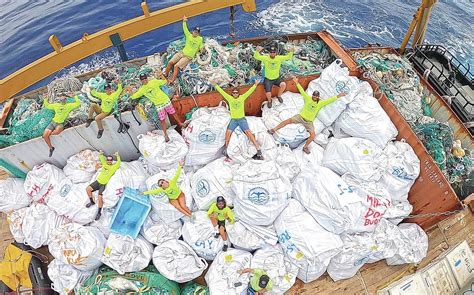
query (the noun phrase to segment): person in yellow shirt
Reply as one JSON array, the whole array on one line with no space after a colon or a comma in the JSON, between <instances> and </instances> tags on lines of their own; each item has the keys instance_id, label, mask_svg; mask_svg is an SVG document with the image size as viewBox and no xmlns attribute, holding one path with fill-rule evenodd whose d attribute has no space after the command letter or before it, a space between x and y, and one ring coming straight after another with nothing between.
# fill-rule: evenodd
<instances>
[{"instance_id":1,"label":"person in yellow shirt","mask_svg":"<svg viewBox=\"0 0 474 295\"><path fill-rule=\"evenodd\" d=\"M277 55L277 48L273 46L269 49L269 55L262 55L261 52L264 48L259 46L258 45L254 54L254 58L262 62L264 66L265 75L264 80L264 85L269 108L273 107L272 106L272 95L271 93L273 85L279 87L279 90L277 96L278 101L281 103L283 102L282 95L286 88L286 83L281 79L280 74L281 65L283 61L289 60L293 57L294 53L294 48L290 49L288 55Z\"/></svg>"},{"instance_id":2,"label":"person in yellow shirt","mask_svg":"<svg viewBox=\"0 0 474 295\"><path fill-rule=\"evenodd\" d=\"M178 74L179 70L185 68L188 63L196 56L197 52L202 50L203 46L203 39L200 33L200 27L195 27L191 33L187 26L187 17L183 15L183 22L182 26L185 37L185 46L182 51L175 54L169 62L166 68L165 73L165 77L168 77L170 70L174 65L174 69L172 77L168 83L172 84L176 78Z\"/></svg>"},{"instance_id":3,"label":"person in yellow shirt","mask_svg":"<svg viewBox=\"0 0 474 295\"><path fill-rule=\"evenodd\" d=\"M170 204L174 206L180 212L189 217L193 216L192 215L192 211L186 206L185 198L184 194L178 185L178 180L181 173L184 162L180 160L178 168L174 176L171 180L159 179L157 183L159 188L146 191L142 194L147 195L164 193L168 197Z\"/></svg>"},{"instance_id":4,"label":"person in yellow shirt","mask_svg":"<svg viewBox=\"0 0 474 295\"><path fill-rule=\"evenodd\" d=\"M235 221L234 214L230 208L226 204L224 197L220 196L216 200L210 207L207 213L210 219L215 231L215 238L218 238L220 235L224 241L223 251L227 251L229 245L228 236L226 232L225 225L225 221L228 220L232 225Z\"/></svg>"},{"instance_id":5,"label":"person in yellow shirt","mask_svg":"<svg viewBox=\"0 0 474 295\"><path fill-rule=\"evenodd\" d=\"M99 210L96 216L95 220L98 220L100 218L103 205L103 199L102 195L105 189L107 184L115 173L120 168L121 160L120 156L117 152L113 155L104 156L104 152L100 150L99 160L101 164L102 168L96 180L87 187L86 191L90 201L85 207L88 208L95 204L92 194L94 191L98 191L98 206ZM114 155L116 157L116 161L114 164Z\"/></svg>"},{"instance_id":6,"label":"person in yellow shirt","mask_svg":"<svg viewBox=\"0 0 474 295\"><path fill-rule=\"evenodd\" d=\"M305 144L303 148L303 151L308 154L310 154L309 145L314 139L316 135L314 129L313 123L317 116L320 110L325 106L335 101L346 94L342 92L335 96L331 97L325 100L320 100L320 96L318 91L314 91L311 95L307 94L299 83L297 78L295 76L293 80L304 99L304 104L303 108L300 113L288 119L283 121L274 128L267 131L271 134L274 134L278 130L291 123L296 124L302 124L306 129L310 135Z\"/></svg>"},{"instance_id":7,"label":"person in yellow shirt","mask_svg":"<svg viewBox=\"0 0 474 295\"><path fill-rule=\"evenodd\" d=\"M248 125L245 115L245 101L255 90L260 81L256 80L253 86L243 94L241 96L238 88L234 88L232 91L232 96L225 92L220 86L213 82L211 82L216 90L220 93L227 102L229 106L231 116L231 120L227 128L225 138L225 147L224 154L227 158L227 148L233 131L238 127L242 130L257 149L257 154L253 157L258 160L263 160L263 158L260 146L251 130Z\"/></svg>"},{"instance_id":8,"label":"person in yellow shirt","mask_svg":"<svg viewBox=\"0 0 474 295\"><path fill-rule=\"evenodd\" d=\"M100 99L101 103L100 105L96 103L92 103L89 109L88 118L86 124L87 129L95 119L98 127L98 132L97 137L99 140L102 136L104 129L102 122L103 119L107 117L111 113L116 102L117 102L122 91L122 85L119 81L116 91L112 93L112 88L110 84L105 85L105 93L99 92L95 89L91 91L91 95ZM96 115L95 118L93 117L95 112Z\"/></svg>"},{"instance_id":9,"label":"person in yellow shirt","mask_svg":"<svg viewBox=\"0 0 474 295\"><path fill-rule=\"evenodd\" d=\"M247 291L247 295L261 295L273 289L273 280L270 278L265 270L256 268L255 269L249 268L244 268L246 269L238 270L239 274L250 273L251 275L250 282Z\"/></svg>"},{"instance_id":10,"label":"person in yellow shirt","mask_svg":"<svg viewBox=\"0 0 474 295\"><path fill-rule=\"evenodd\" d=\"M167 143L170 140L167 133L167 125L165 120L168 114L172 115L177 122L180 127L184 125L183 124L176 113L176 111L171 102L168 96L160 87L166 84L166 79L161 72L156 74L162 79L154 79L148 80L148 76L145 74L141 74L139 78L142 85L131 97L132 100L134 100L144 96L148 99L155 105L159 120L164 134L165 140Z\"/></svg>"},{"instance_id":11,"label":"person in yellow shirt","mask_svg":"<svg viewBox=\"0 0 474 295\"><path fill-rule=\"evenodd\" d=\"M64 123L68 117L71 111L77 109L80 105L80 101L77 95L74 98L74 102L70 103L67 102L67 97L60 97L58 103L54 103L50 104L47 98L44 99L43 104L46 109L53 110L55 114L52 121L44 131L43 138L49 148L49 157L52 157L53 153L55 149L52 145L50 137L52 135L57 135L61 133L64 129Z\"/></svg>"}]
</instances>

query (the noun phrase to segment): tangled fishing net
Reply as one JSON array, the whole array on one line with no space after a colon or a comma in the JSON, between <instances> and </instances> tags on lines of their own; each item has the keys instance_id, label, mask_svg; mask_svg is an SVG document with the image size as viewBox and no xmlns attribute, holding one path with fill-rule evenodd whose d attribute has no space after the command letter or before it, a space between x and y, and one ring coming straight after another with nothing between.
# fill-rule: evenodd
<instances>
[{"instance_id":1,"label":"tangled fishing net","mask_svg":"<svg viewBox=\"0 0 474 295\"><path fill-rule=\"evenodd\" d=\"M467 192L462 191L466 183L473 181L473 160L469 150L464 152L464 155L453 155L454 134L449 125L442 123L431 117L432 113L427 101L428 93L421 83L419 77L407 59L393 54L382 54L375 52L366 53L357 51L354 55L359 67L365 71L364 76L373 80L379 84L380 89L393 103L405 119L411 126L425 146L432 157L454 188L464 196Z\"/></svg>"}]
</instances>

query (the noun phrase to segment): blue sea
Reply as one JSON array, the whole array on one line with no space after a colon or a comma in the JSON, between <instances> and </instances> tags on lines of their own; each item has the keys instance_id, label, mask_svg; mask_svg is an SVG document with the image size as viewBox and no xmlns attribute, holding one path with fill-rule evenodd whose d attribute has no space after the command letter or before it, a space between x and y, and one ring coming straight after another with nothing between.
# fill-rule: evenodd
<instances>
[{"instance_id":1,"label":"blue sea","mask_svg":"<svg viewBox=\"0 0 474 295\"><path fill-rule=\"evenodd\" d=\"M398 47L421 0L311 0L257 0L257 13L246 13L238 6L235 23L237 38L288 33L328 30L346 47L358 47L373 43ZM142 15L139 0L131 1L46 1L0 0L0 78L4 78L15 71L52 51L47 38L54 33L64 46L80 38L86 32L90 34L128 19ZM427 42L446 46L465 63L474 66L474 47L472 19L474 19L474 3L469 0L450 1L446 0L438 0L433 12L427 34ZM164 50L169 42L182 37L181 23L178 22L145 34L124 43L129 57L138 57ZM230 39L229 8L192 18L189 21L190 26L200 26L202 35L224 41ZM85 59L55 75L61 75L67 73L78 74L101 66L119 61L118 55L113 48ZM151 11L171 6L185 1L152 0L147 1ZM52 79L54 75L39 84L44 85Z\"/></svg>"}]
</instances>

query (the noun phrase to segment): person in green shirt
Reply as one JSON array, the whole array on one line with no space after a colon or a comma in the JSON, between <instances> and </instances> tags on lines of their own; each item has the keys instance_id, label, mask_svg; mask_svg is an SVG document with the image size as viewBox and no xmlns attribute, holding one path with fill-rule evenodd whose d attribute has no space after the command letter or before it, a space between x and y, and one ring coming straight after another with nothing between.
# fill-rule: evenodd
<instances>
[{"instance_id":1,"label":"person in green shirt","mask_svg":"<svg viewBox=\"0 0 474 295\"><path fill-rule=\"evenodd\" d=\"M254 159L263 160L263 158L260 146L250 128L245 117L245 101L255 90L260 81L256 80L253 86L243 94L241 96L238 88L234 88L232 91L232 96L225 92L220 86L215 83L211 81L211 84L213 84L215 89L219 92L228 103L231 115L231 120L227 128L225 138L225 148L224 153L227 158L227 148L233 131L238 127L242 130L257 149L257 153L254 157Z\"/></svg>"},{"instance_id":2,"label":"person in green shirt","mask_svg":"<svg viewBox=\"0 0 474 295\"><path fill-rule=\"evenodd\" d=\"M227 218L232 225L235 221L234 214L230 208L226 204L224 197L220 196L215 201L210 207L207 214L210 219L215 231L215 238L218 238L220 235L224 241L223 251L227 251L229 244L228 238L225 227L225 222Z\"/></svg>"},{"instance_id":3,"label":"person in green shirt","mask_svg":"<svg viewBox=\"0 0 474 295\"><path fill-rule=\"evenodd\" d=\"M263 47L257 46L254 56L255 59L261 61L264 65L265 74L264 83L265 90L269 108L273 107L272 106L272 87L275 86L280 87L277 96L278 102L283 103L282 95L286 88L286 83L281 79L280 74L280 70L282 62L289 60L293 57L294 49L289 49L289 53L286 55L277 55L277 48L272 46L269 51L269 55L261 55L261 51L263 50Z\"/></svg>"},{"instance_id":4,"label":"person in green shirt","mask_svg":"<svg viewBox=\"0 0 474 295\"><path fill-rule=\"evenodd\" d=\"M185 198L184 194L178 185L178 180L181 173L184 161L180 161L178 168L174 176L171 180L159 179L157 183L159 188L146 191L142 194L148 195L164 193L168 197L170 204L174 206L180 212L189 217L193 216L192 215L192 211L186 206Z\"/></svg>"},{"instance_id":5,"label":"person in green shirt","mask_svg":"<svg viewBox=\"0 0 474 295\"><path fill-rule=\"evenodd\" d=\"M316 135L314 129L313 123L317 116L321 108L335 101L346 94L342 92L335 96L331 97L325 100L320 100L320 96L317 90L312 93L312 95L307 94L299 83L297 78L295 76L293 80L304 99L304 105L300 113L288 119L283 121L274 128L267 131L271 134L273 134L280 129L287 125L292 123L297 124L302 124L310 134L303 148L303 151L308 154L310 154L309 145L314 139Z\"/></svg>"},{"instance_id":6,"label":"person in green shirt","mask_svg":"<svg viewBox=\"0 0 474 295\"><path fill-rule=\"evenodd\" d=\"M244 269L239 271L240 274L249 273L251 273L250 283L247 290L247 294L251 295L255 294L260 295L260 294L264 294L268 291L271 291L273 287L273 281L263 269L258 269L246 268Z\"/></svg>"},{"instance_id":7,"label":"person in green shirt","mask_svg":"<svg viewBox=\"0 0 474 295\"><path fill-rule=\"evenodd\" d=\"M105 85L105 93L99 92L95 89L90 92L95 97L99 98L101 101L100 105L96 103L92 103L89 109L88 118L86 124L87 129L95 119L98 127L98 132L97 137L99 140L102 136L104 129L102 122L103 119L110 115L115 104L117 102L122 91L122 85L119 81L116 91L112 93L112 88L110 84ZM95 118L93 117L95 112L96 115Z\"/></svg>"},{"instance_id":8,"label":"person in green shirt","mask_svg":"<svg viewBox=\"0 0 474 295\"><path fill-rule=\"evenodd\" d=\"M99 210L95 218L96 221L100 218L103 205L103 199L102 195L105 189L107 184L111 178L116 172L120 168L121 162L120 156L117 152L113 155L104 156L104 152L100 150L99 160L102 168L96 180L87 187L86 191L90 201L85 207L88 208L95 204L92 194L94 191L98 191L98 206ZM114 155L116 159L115 163L113 163L114 159Z\"/></svg>"},{"instance_id":9,"label":"person in green shirt","mask_svg":"<svg viewBox=\"0 0 474 295\"><path fill-rule=\"evenodd\" d=\"M165 72L165 77L168 77L170 70L174 65L174 69L172 77L169 81L169 84L172 84L176 78L178 74L179 70L185 68L188 63L196 56L197 52L203 50L203 39L200 33L200 27L195 27L191 33L187 26L187 17L183 15L183 22L182 26L185 37L185 46L182 51L180 51L174 55L167 65Z\"/></svg>"},{"instance_id":10,"label":"person in green shirt","mask_svg":"<svg viewBox=\"0 0 474 295\"><path fill-rule=\"evenodd\" d=\"M139 78L142 85L132 96L131 94L131 99L134 100L144 96L148 99L155 105L159 120L164 134L165 140L167 143L170 140L167 133L167 125L165 120L168 114L171 114L181 128L183 125L177 114L175 109L172 104L168 95L160 87L166 84L166 79L161 72L156 74L162 79L154 79L148 80L148 76L145 74L141 74Z\"/></svg>"},{"instance_id":11,"label":"person in green shirt","mask_svg":"<svg viewBox=\"0 0 474 295\"><path fill-rule=\"evenodd\" d=\"M44 99L43 104L46 109L53 110L55 114L52 121L44 131L43 136L42 136L49 148L49 157L52 157L53 153L55 149L52 145L50 137L52 135L57 135L61 133L64 129L64 123L68 117L71 111L78 108L80 105L80 101L77 95L74 98L74 102L70 103L67 102L67 97L60 97L58 103L49 103L47 98Z\"/></svg>"}]
</instances>

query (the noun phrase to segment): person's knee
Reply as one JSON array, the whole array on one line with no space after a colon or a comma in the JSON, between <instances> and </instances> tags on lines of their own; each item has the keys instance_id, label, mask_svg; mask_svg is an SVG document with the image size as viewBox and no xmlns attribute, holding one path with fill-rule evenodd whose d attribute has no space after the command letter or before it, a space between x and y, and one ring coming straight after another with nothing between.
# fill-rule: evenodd
<instances>
[{"instance_id":1,"label":"person's knee","mask_svg":"<svg viewBox=\"0 0 474 295\"><path fill-rule=\"evenodd\" d=\"M281 82L279 85L280 88L286 88L286 82Z\"/></svg>"}]
</instances>

